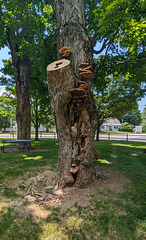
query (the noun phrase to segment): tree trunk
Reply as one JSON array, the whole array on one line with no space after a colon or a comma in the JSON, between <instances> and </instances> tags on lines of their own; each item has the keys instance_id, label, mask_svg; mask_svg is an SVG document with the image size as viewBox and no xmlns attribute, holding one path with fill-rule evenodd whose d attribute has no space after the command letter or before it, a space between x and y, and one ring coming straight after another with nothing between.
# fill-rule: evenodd
<instances>
[{"instance_id":1,"label":"tree trunk","mask_svg":"<svg viewBox=\"0 0 146 240\"><path fill-rule=\"evenodd\" d=\"M17 104L17 110L16 117L17 121L18 133L17 135L18 139L30 139L31 122L30 105L30 100L29 102L30 95L30 65L29 56L24 56L20 57L18 56L19 50L18 46L14 43L14 39L15 35L14 31L10 29L8 29L8 39L10 47L12 57L12 61L14 70L14 76L16 84Z\"/></svg>"},{"instance_id":2,"label":"tree trunk","mask_svg":"<svg viewBox=\"0 0 146 240\"><path fill-rule=\"evenodd\" d=\"M38 141L39 140L38 135L39 122L38 111L38 101L36 98L35 112L35 141Z\"/></svg>"},{"instance_id":3,"label":"tree trunk","mask_svg":"<svg viewBox=\"0 0 146 240\"><path fill-rule=\"evenodd\" d=\"M57 21L57 48L59 49L64 46L68 47L72 52L70 60L64 59L59 60L51 64L47 67L48 79L48 86L51 97L51 104L52 110L55 120L59 144L59 158L60 180L60 185L64 187L70 185L75 184L81 187L92 182L95 177L95 172L94 165L97 158L97 153L94 148L94 137L96 126L96 114L94 100L90 89L91 87L91 78L89 79L85 77L79 79L78 72L80 63L88 63L92 64L93 59L92 54L91 42L86 34L85 27L85 20L84 13L85 9L84 5L84 1L72 0L67 1L63 0L55 0L55 4Z\"/></svg>"},{"instance_id":4,"label":"tree trunk","mask_svg":"<svg viewBox=\"0 0 146 240\"><path fill-rule=\"evenodd\" d=\"M99 136L100 126L101 126L98 122L97 127L96 131L97 129L96 133L97 131L96 137L96 141L99 141Z\"/></svg>"},{"instance_id":5,"label":"tree trunk","mask_svg":"<svg viewBox=\"0 0 146 240\"><path fill-rule=\"evenodd\" d=\"M18 130L18 136L17 134L18 139L30 139L31 124L30 107L30 101L29 103L30 95L29 91L30 81L30 66L27 57L23 57L19 63L19 67L17 67L15 76L16 82L17 100L17 117L16 115Z\"/></svg>"}]
</instances>

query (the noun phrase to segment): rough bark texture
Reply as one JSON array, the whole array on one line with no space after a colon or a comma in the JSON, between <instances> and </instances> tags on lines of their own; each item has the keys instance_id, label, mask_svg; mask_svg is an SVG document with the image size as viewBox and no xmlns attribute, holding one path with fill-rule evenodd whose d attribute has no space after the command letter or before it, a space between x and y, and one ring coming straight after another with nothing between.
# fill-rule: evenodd
<instances>
[{"instance_id":1,"label":"rough bark texture","mask_svg":"<svg viewBox=\"0 0 146 240\"><path fill-rule=\"evenodd\" d=\"M30 115L30 104L29 100L30 94L29 95L30 76L30 71L29 73L30 68L29 63L27 58L23 58L19 63L19 67L16 69L15 70L16 72L15 77L16 81L17 99L17 117L18 135L18 139L30 139L31 118Z\"/></svg>"},{"instance_id":2,"label":"rough bark texture","mask_svg":"<svg viewBox=\"0 0 146 240\"><path fill-rule=\"evenodd\" d=\"M81 187L90 183L95 177L94 165L97 158L97 153L94 148L94 137L96 126L96 115L95 106L90 88L91 86L91 79L78 79L78 65L81 63L90 63L91 66L93 61L91 44L85 30L84 1L72 0L64 1L66 0L55 0L55 4L57 21L57 46L58 50L64 46L69 47L72 53L69 60L63 59L49 65L47 69L48 77L48 87L52 98L51 103L53 114L55 118L56 125L59 143L59 158L60 180L60 185L64 187L68 185L76 184ZM80 80L84 80L84 84L89 87L85 90L85 94L79 93L81 84ZM78 100L73 94L74 89L78 89L78 94L82 95ZM61 58L59 54L57 58Z\"/></svg>"},{"instance_id":3,"label":"rough bark texture","mask_svg":"<svg viewBox=\"0 0 146 240\"><path fill-rule=\"evenodd\" d=\"M18 133L17 135L18 139L30 139L31 120L30 109L30 104L29 102L30 94L29 90L30 86L30 68L29 57L27 56L19 57L18 54L19 49L17 45L18 44L15 44L13 39L14 39L15 34L13 30L9 29L8 30L8 39L12 56L13 67L14 71L14 76L16 83L17 103L17 110L16 117L17 121Z\"/></svg>"}]
</instances>

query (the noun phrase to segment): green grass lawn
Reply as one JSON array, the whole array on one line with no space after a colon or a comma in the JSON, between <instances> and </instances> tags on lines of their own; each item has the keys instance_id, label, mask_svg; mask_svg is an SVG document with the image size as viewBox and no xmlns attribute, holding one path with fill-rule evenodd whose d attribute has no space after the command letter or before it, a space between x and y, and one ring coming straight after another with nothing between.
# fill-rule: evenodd
<instances>
[{"instance_id":1,"label":"green grass lawn","mask_svg":"<svg viewBox=\"0 0 146 240\"><path fill-rule=\"evenodd\" d=\"M31 215L23 217L10 206L3 203L3 197L12 201L19 200L20 202L23 197L18 195L15 190L10 188L10 184L12 180L16 180L20 177L25 179L36 175L42 171L46 165L49 165L52 170L56 169L55 165L58 161L58 144L56 139L42 139L38 142L33 142L32 146L37 149L38 147L38 151L28 153L22 152L15 152L0 154L0 240L61 240L65 239L72 240L106 240L142 240L146 239L146 211L145 202L146 198L145 194L146 188L146 155L142 154L142 150L146 148L146 143L111 141L101 141L95 143L95 147L102 152L100 159L96 162L97 168L111 168L127 176L132 182L131 186L123 188L120 192L106 188L102 190L97 189L98 194L100 192L100 196L95 194L91 196L90 203L86 207L80 206L80 202L75 203L73 207L69 208L63 212L58 208L48 208L48 217L39 221L35 221ZM40 148L44 150L39 151ZM113 164L106 164L110 162Z\"/></svg>"}]
</instances>

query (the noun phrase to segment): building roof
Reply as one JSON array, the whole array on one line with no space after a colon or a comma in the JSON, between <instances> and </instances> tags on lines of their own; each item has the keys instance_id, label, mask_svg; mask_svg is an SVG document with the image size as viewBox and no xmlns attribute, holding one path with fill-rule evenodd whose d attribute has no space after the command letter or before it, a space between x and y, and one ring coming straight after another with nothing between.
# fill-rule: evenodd
<instances>
[{"instance_id":1,"label":"building roof","mask_svg":"<svg viewBox=\"0 0 146 240\"><path fill-rule=\"evenodd\" d=\"M104 125L121 125L120 121L116 118L110 118L106 119L106 121L104 123Z\"/></svg>"}]
</instances>

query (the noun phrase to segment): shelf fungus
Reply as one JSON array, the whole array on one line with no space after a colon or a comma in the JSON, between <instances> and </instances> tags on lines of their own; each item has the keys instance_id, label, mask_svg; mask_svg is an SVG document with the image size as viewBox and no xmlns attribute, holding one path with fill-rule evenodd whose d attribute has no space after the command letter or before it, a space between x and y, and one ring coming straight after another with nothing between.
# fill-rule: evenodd
<instances>
[{"instance_id":1,"label":"shelf fungus","mask_svg":"<svg viewBox=\"0 0 146 240\"><path fill-rule=\"evenodd\" d=\"M72 164L70 169L70 173L75 174L79 171L79 166L75 165L77 164Z\"/></svg>"},{"instance_id":2,"label":"shelf fungus","mask_svg":"<svg viewBox=\"0 0 146 240\"><path fill-rule=\"evenodd\" d=\"M73 102L82 102L82 100L80 99L73 99Z\"/></svg>"},{"instance_id":3,"label":"shelf fungus","mask_svg":"<svg viewBox=\"0 0 146 240\"><path fill-rule=\"evenodd\" d=\"M91 80L93 76L93 74L91 70L86 70L84 71L79 73L78 78L79 76L79 79L85 78L86 79Z\"/></svg>"},{"instance_id":4,"label":"shelf fungus","mask_svg":"<svg viewBox=\"0 0 146 240\"><path fill-rule=\"evenodd\" d=\"M70 54L73 52L70 50L66 50L63 55L63 57L67 57L71 55Z\"/></svg>"},{"instance_id":5,"label":"shelf fungus","mask_svg":"<svg viewBox=\"0 0 146 240\"><path fill-rule=\"evenodd\" d=\"M85 90L89 88L89 85L87 84L80 84L79 88L84 89L85 89Z\"/></svg>"},{"instance_id":6,"label":"shelf fungus","mask_svg":"<svg viewBox=\"0 0 146 240\"><path fill-rule=\"evenodd\" d=\"M86 82L84 81L78 81L78 83L79 85L84 84L86 84Z\"/></svg>"},{"instance_id":7,"label":"shelf fungus","mask_svg":"<svg viewBox=\"0 0 146 240\"><path fill-rule=\"evenodd\" d=\"M86 95L87 91L86 93L86 90L78 88L74 88L76 89L72 89L68 91L74 96L79 96Z\"/></svg>"},{"instance_id":8,"label":"shelf fungus","mask_svg":"<svg viewBox=\"0 0 146 240\"><path fill-rule=\"evenodd\" d=\"M90 66L90 64L88 63L81 63L77 66L80 68L84 68Z\"/></svg>"},{"instance_id":9,"label":"shelf fungus","mask_svg":"<svg viewBox=\"0 0 146 240\"><path fill-rule=\"evenodd\" d=\"M93 78L93 74L92 70L93 72L93 67L88 63L81 63L77 66L79 67L78 74L78 78L81 79L85 79L90 80Z\"/></svg>"},{"instance_id":10,"label":"shelf fungus","mask_svg":"<svg viewBox=\"0 0 146 240\"><path fill-rule=\"evenodd\" d=\"M69 57L72 52L71 49L70 51L68 47L64 47L60 49L59 48L59 53L64 55L61 56L65 57Z\"/></svg>"},{"instance_id":11,"label":"shelf fungus","mask_svg":"<svg viewBox=\"0 0 146 240\"><path fill-rule=\"evenodd\" d=\"M93 68L91 65L82 69L86 70L90 70L93 71Z\"/></svg>"},{"instance_id":12,"label":"shelf fungus","mask_svg":"<svg viewBox=\"0 0 146 240\"><path fill-rule=\"evenodd\" d=\"M88 97L88 95L86 94L81 96L78 98L81 99Z\"/></svg>"},{"instance_id":13,"label":"shelf fungus","mask_svg":"<svg viewBox=\"0 0 146 240\"><path fill-rule=\"evenodd\" d=\"M64 54L66 50L70 50L69 49L68 47L64 47L59 49L59 53Z\"/></svg>"}]
</instances>

